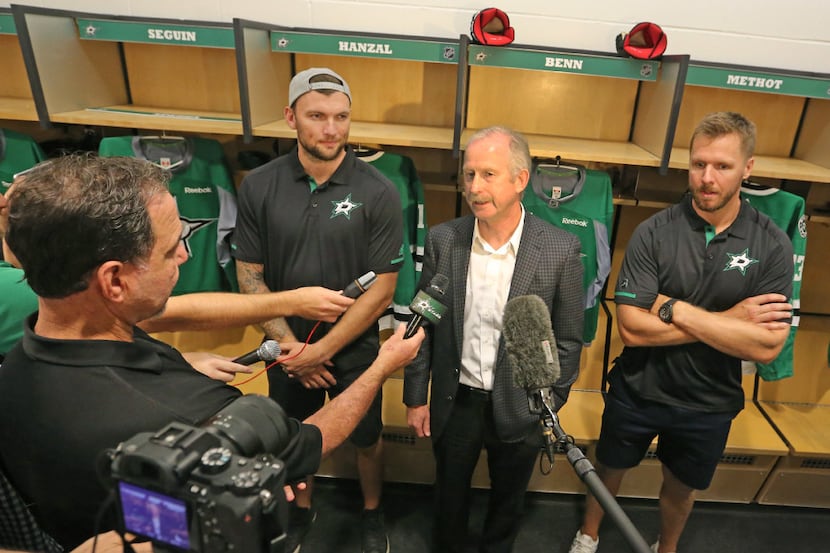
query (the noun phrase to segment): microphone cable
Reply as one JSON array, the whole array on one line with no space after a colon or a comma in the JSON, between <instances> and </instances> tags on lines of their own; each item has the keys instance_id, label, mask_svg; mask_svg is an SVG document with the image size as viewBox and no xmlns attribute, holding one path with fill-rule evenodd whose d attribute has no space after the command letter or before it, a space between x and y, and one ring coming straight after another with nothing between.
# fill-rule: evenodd
<instances>
[{"instance_id":1,"label":"microphone cable","mask_svg":"<svg viewBox=\"0 0 830 553\"><path fill-rule=\"evenodd\" d=\"M248 383L254 380L273 367L281 363L275 360L255 374L240 382L232 384L234 387L238 387ZM321 321L317 321L313 328L312 328L299 351L283 360L284 361L292 360L301 354L306 348L315 332L321 323Z\"/></svg>"},{"instance_id":2,"label":"microphone cable","mask_svg":"<svg viewBox=\"0 0 830 553\"><path fill-rule=\"evenodd\" d=\"M375 281L377 277L374 271L370 271L347 285L341 293L346 296L355 299L364 293ZM302 346L298 352L282 360L287 361L295 358L303 352L309 343L314 333L322 322L318 320L309 333ZM280 363L274 361L267 365L264 369L239 383L234 383L233 386L238 387L252 381L268 370Z\"/></svg>"},{"instance_id":3,"label":"microphone cable","mask_svg":"<svg viewBox=\"0 0 830 553\"><path fill-rule=\"evenodd\" d=\"M554 441L554 445L558 446L554 452L561 452L569 450L568 443L572 447L578 447L573 436L565 433L563 436L559 437ZM544 477L550 474L553 468L553 464L552 460L545 462L547 458L546 452L543 448L539 454L539 468L540 472Z\"/></svg>"}]
</instances>

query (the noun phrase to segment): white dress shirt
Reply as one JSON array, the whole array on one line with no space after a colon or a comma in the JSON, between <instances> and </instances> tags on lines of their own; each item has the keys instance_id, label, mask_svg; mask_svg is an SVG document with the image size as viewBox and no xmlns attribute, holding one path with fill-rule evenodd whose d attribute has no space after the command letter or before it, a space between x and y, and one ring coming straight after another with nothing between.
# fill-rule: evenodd
<instances>
[{"instance_id":1,"label":"white dress shirt","mask_svg":"<svg viewBox=\"0 0 830 553\"><path fill-rule=\"evenodd\" d=\"M478 219L475 223L466 288L460 382L470 387L491 390L493 386L493 372L501 334L503 313L508 297L525 218L525 211L522 205L522 214L519 224L507 242L496 250L480 236Z\"/></svg>"}]
</instances>

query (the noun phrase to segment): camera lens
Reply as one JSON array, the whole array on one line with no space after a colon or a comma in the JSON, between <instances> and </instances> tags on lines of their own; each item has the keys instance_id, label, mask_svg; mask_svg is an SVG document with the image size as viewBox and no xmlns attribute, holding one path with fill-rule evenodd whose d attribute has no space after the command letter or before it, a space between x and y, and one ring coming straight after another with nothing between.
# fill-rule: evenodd
<instances>
[{"instance_id":1,"label":"camera lens","mask_svg":"<svg viewBox=\"0 0 830 553\"><path fill-rule=\"evenodd\" d=\"M289 443L291 433L287 417L281 407L269 398L260 395L250 394L238 398L216 414L207 428L209 432L216 434L229 440L236 448L238 453L244 456L251 456L265 452L279 455Z\"/></svg>"}]
</instances>

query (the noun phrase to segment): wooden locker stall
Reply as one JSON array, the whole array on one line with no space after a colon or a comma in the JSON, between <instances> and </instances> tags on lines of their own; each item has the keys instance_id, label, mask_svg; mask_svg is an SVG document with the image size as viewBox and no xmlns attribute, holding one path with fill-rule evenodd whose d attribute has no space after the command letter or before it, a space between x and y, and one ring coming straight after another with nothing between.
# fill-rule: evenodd
<instances>
[{"instance_id":1,"label":"wooden locker stall","mask_svg":"<svg viewBox=\"0 0 830 553\"><path fill-rule=\"evenodd\" d=\"M660 167L674 133L673 112L679 99L687 56L668 57L662 62L640 60L603 53L522 46L497 47L476 45L467 45L467 53L459 67L459 80L467 89L466 105L456 146L460 147L474 130L493 125L507 125L527 135L532 156L553 158L559 156L564 160ZM637 107L641 83L654 83L648 108Z\"/></svg>"},{"instance_id":2,"label":"wooden locker stall","mask_svg":"<svg viewBox=\"0 0 830 553\"><path fill-rule=\"evenodd\" d=\"M60 123L198 133L241 134L242 130L236 74L233 33L231 26L212 23L109 16L15 5L12 9L35 98L38 116L43 126Z\"/></svg>"},{"instance_id":3,"label":"wooden locker stall","mask_svg":"<svg viewBox=\"0 0 830 553\"><path fill-rule=\"evenodd\" d=\"M16 26L10 8L0 8L0 63L0 109L0 120L10 120L37 121L37 114L20 46L18 40Z\"/></svg>"},{"instance_id":4,"label":"wooden locker stall","mask_svg":"<svg viewBox=\"0 0 830 553\"><path fill-rule=\"evenodd\" d=\"M807 257L804 267L801 292L800 324L795 343L794 376L780 381L757 383L758 407L768 421L779 433L787 449L771 468L770 473L756 500L763 503L817 506L830 506L825 496L814 492L827 484L830 466L809 461L830 456L830 434L827 430L826 406L830 381L827 377L827 316L830 312L830 293L824 284L822 252L830 245L826 217L821 211L830 195L830 75L809 74L765 68L726 65L691 61L669 167L685 168L688 162L688 142L695 125L705 114L715 111L738 111L756 123L758 135L752 178L807 196ZM732 435L760 429L760 426L733 428Z\"/></svg>"},{"instance_id":5,"label":"wooden locker stall","mask_svg":"<svg viewBox=\"0 0 830 553\"><path fill-rule=\"evenodd\" d=\"M456 64L459 58L459 44L455 41L425 37L408 37L370 33L358 34L335 31L287 28L235 18L234 23L244 134L246 142L258 136L294 140L295 132L284 122L283 111L287 103L288 85L294 74L311 67L330 67L348 82L352 95L350 144L404 154L412 158L418 170L429 204L435 206L434 212L426 210L430 225L456 217L459 208L456 186L457 163L451 153L454 124L457 114Z\"/></svg>"}]
</instances>

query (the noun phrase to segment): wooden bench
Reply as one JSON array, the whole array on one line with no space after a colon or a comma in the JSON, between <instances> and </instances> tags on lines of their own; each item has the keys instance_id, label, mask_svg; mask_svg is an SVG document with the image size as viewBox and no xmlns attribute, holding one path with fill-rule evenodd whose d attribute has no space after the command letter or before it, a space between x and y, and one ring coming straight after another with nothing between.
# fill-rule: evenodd
<instances>
[{"instance_id":1,"label":"wooden bench","mask_svg":"<svg viewBox=\"0 0 830 553\"><path fill-rule=\"evenodd\" d=\"M747 402L745 407L733 422L726 448L710 487L697 496L703 500L747 503L752 502L779 458L788 454L786 446L755 404ZM595 446L599 436L604 401L601 392L575 389L560 414L561 423L564 430L574 437L575 444L585 447L590 460L595 461ZM639 466L628 473L620 491L620 496L657 498L662 477L660 464L654 454L656 443ZM562 491L584 492L584 486L578 481L556 469L549 477L539 478L535 474L531 482L540 491ZM565 477L566 483L548 482L551 478ZM563 455L560 465L569 465ZM571 466L564 466L568 471L573 472Z\"/></svg>"},{"instance_id":2,"label":"wooden bench","mask_svg":"<svg viewBox=\"0 0 830 553\"><path fill-rule=\"evenodd\" d=\"M787 480L793 471L811 476L817 470L780 464L779 459L795 453L799 459L826 458L830 468L830 448L822 449L820 443L830 443L830 409L808 409L777 404L764 404L792 445L788 447L754 403L749 402L734 421L723 458L710 488L699 495L700 499L747 503L752 501L778 462L779 481ZM385 480L429 484L434 481L434 462L429 439L416 437L406 424L406 409L402 402L403 376L399 370L384 385L383 411L385 450ZM594 463L595 443L599 437L604 400L599 390L575 390L559 414L561 426ZM228 356L237 356L255 348L261 340L260 330L250 327L219 331L159 333L155 336L183 351L209 351ZM569 493L584 493L584 488L564 454L558 453L551 471L546 476L535 470L528 488L534 491ZM626 477L620 495L634 497L657 497L661 478L659 462L650 451L645 460ZM357 474L352 447L347 444L323 462L318 475L352 478ZM483 453L474 475L473 486L488 487L489 481L484 460L487 453ZM267 378L263 375L240 388L245 392L267 394ZM777 489L773 487L767 491L766 502L783 502Z\"/></svg>"},{"instance_id":3,"label":"wooden bench","mask_svg":"<svg viewBox=\"0 0 830 553\"><path fill-rule=\"evenodd\" d=\"M723 457L709 489L699 494L702 500L748 503L754 501L760 489L780 458L787 456L788 448L755 404L748 401L745 408L735 419ZM429 440L415 437L406 425L405 407L401 403L403 380L392 377L384 386L384 405L386 472L387 479L394 481L432 483L434 476L434 465ZM585 451L591 461L595 462L595 444L599 437L604 400L600 392L593 390L573 390L568 402L559 413L562 428L574 438L574 443ZM528 488L533 491L568 493L584 493L585 489L564 454L557 454L550 474L544 475L535 470ZM659 462L651 451L643 462L626 477L620 495L634 497L657 497L662 476ZM487 488L489 481L485 463L486 453L482 451L482 456L474 474L473 486ZM346 476L350 468L345 472L328 468L331 475ZM341 464L338 454L332 461Z\"/></svg>"},{"instance_id":4,"label":"wooden bench","mask_svg":"<svg viewBox=\"0 0 830 553\"><path fill-rule=\"evenodd\" d=\"M761 402L760 406L784 437L789 445L789 455L781 458L760 493L758 502L764 504L791 505L830 508L830 405L820 404L801 404L766 402Z\"/></svg>"}]
</instances>

